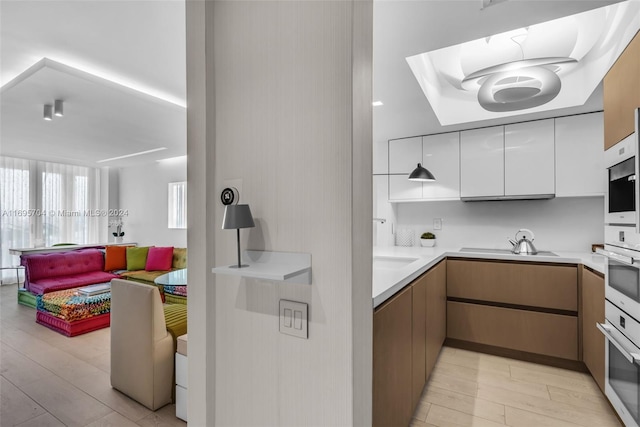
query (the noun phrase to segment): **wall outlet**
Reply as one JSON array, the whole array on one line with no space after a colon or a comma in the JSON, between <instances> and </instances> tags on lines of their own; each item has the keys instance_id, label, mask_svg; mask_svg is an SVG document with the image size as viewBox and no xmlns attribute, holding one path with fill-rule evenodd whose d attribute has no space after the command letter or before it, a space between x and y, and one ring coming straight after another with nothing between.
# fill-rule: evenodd
<instances>
[{"instance_id":1,"label":"wall outlet","mask_svg":"<svg viewBox=\"0 0 640 427\"><path fill-rule=\"evenodd\" d=\"M279 305L279 331L282 333L306 339L308 339L308 304L286 300L280 300Z\"/></svg>"},{"instance_id":2,"label":"wall outlet","mask_svg":"<svg viewBox=\"0 0 640 427\"><path fill-rule=\"evenodd\" d=\"M436 230L441 230L442 228L442 219L440 218L434 218L433 223L433 229Z\"/></svg>"}]
</instances>

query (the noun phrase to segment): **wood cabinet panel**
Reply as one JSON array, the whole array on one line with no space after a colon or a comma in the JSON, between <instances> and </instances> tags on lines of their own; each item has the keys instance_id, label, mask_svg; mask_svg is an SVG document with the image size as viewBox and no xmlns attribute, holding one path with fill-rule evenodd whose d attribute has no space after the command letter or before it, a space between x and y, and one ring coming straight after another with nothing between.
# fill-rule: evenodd
<instances>
[{"instance_id":1,"label":"wood cabinet panel","mask_svg":"<svg viewBox=\"0 0 640 427\"><path fill-rule=\"evenodd\" d=\"M633 109L640 107L640 64L640 35L636 35L606 75L604 79L603 94L605 143L603 148L608 149L635 131Z\"/></svg>"},{"instance_id":2,"label":"wood cabinet panel","mask_svg":"<svg viewBox=\"0 0 640 427\"><path fill-rule=\"evenodd\" d=\"M446 281L447 269L446 260L441 262L427 273L426 276L428 282L426 296L426 379L427 381L436 362L446 336L446 307L447 303L446 298Z\"/></svg>"},{"instance_id":3,"label":"wood cabinet panel","mask_svg":"<svg viewBox=\"0 0 640 427\"><path fill-rule=\"evenodd\" d=\"M426 380L425 368L426 366L426 347L427 325L426 317L427 311L427 300L428 272L416 280L412 285L412 389L411 387L412 400L411 398L412 408L416 407L421 396Z\"/></svg>"},{"instance_id":4,"label":"wood cabinet panel","mask_svg":"<svg viewBox=\"0 0 640 427\"><path fill-rule=\"evenodd\" d=\"M578 311L577 284L577 266L572 266L493 262L485 261L448 259L447 264L447 295L451 297L529 306L574 311Z\"/></svg>"},{"instance_id":5,"label":"wood cabinet panel","mask_svg":"<svg viewBox=\"0 0 640 427\"><path fill-rule=\"evenodd\" d=\"M582 270L582 299L581 304L582 322L582 335L583 361L591 373L599 387L604 393L605 369L605 339L601 332L596 328L596 323L604 323L605 319L605 285L603 277L584 268Z\"/></svg>"},{"instance_id":6,"label":"wood cabinet panel","mask_svg":"<svg viewBox=\"0 0 640 427\"><path fill-rule=\"evenodd\" d=\"M410 287L402 291L374 312L373 323L373 426L405 426L409 424L413 411L411 394L412 386L411 366L412 358L412 291Z\"/></svg>"},{"instance_id":7,"label":"wood cabinet panel","mask_svg":"<svg viewBox=\"0 0 640 427\"><path fill-rule=\"evenodd\" d=\"M546 355L572 360L578 360L578 317L536 312L448 301L447 306L447 337L459 340Z\"/></svg>"}]
</instances>

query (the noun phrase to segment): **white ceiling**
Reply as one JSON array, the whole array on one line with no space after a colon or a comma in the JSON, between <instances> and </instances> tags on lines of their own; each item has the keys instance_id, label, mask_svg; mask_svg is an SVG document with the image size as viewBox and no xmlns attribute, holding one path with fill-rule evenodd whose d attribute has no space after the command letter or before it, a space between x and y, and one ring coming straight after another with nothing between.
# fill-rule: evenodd
<instances>
[{"instance_id":1,"label":"white ceiling","mask_svg":"<svg viewBox=\"0 0 640 427\"><path fill-rule=\"evenodd\" d=\"M124 167L186 154L186 70L184 1L90 1L74 0L44 2L22 1L0 1L0 153L7 155L94 166ZM65 115L48 122L43 120L43 105L55 99L64 99ZM95 161L160 148L168 149L149 154L101 163ZM44 57L54 61L47 63L41 62Z\"/></svg>"},{"instance_id":2,"label":"white ceiling","mask_svg":"<svg viewBox=\"0 0 640 427\"><path fill-rule=\"evenodd\" d=\"M574 0L569 1L527 0L511 0L497 3L482 9L482 0L428 0L422 1L376 0L374 10L374 100L381 100L385 105L373 109L374 141L385 141L389 139L479 127L598 110L602 110L602 89L600 84L582 107L564 108L541 113L529 114L448 126L441 126L405 59L407 57L543 22L611 4L618 1Z\"/></svg>"},{"instance_id":3,"label":"white ceiling","mask_svg":"<svg viewBox=\"0 0 640 427\"><path fill-rule=\"evenodd\" d=\"M98 166L127 166L186 153L186 123L184 107L186 90L184 0L158 1L103 1L68 0L64 1L0 1L0 83L4 88L0 93L0 153ZM456 126L441 127L406 62L406 57L610 4L617 1L579 0L509 0L481 9L482 0L374 0L374 98L384 101L384 106L374 108L374 140L380 140L516 121L510 118ZM82 72L63 73L48 66L12 86L7 83L45 57L102 78L81 79ZM602 109L600 86L582 107L556 110L546 114L519 116L518 120ZM65 99L65 116L49 122L42 120L43 104L55 98ZM107 163L94 163L100 159L114 157L166 146L167 150ZM119 82L123 88L109 82Z\"/></svg>"}]
</instances>

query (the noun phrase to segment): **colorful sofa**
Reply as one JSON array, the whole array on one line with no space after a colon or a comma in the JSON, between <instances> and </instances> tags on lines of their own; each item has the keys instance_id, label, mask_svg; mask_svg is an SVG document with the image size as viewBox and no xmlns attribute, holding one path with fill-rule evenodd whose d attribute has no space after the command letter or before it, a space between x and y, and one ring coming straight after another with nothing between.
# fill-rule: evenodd
<instances>
[{"instance_id":1,"label":"colorful sofa","mask_svg":"<svg viewBox=\"0 0 640 427\"><path fill-rule=\"evenodd\" d=\"M160 292L163 302L178 304L187 304L187 286L163 286L155 284L155 279L162 275L175 270L187 268L187 248L172 248L172 255L170 268L160 270L156 270L148 265L148 259L145 259L145 268L141 269L123 271L119 270L114 271L123 278L150 285L156 285ZM135 248L138 249L145 249L143 248ZM127 264L130 268L130 263Z\"/></svg>"},{"instance_id":2,"label":"colorful sofa","mask_svg":"<svg viewBox=\"0 0 640 427\"><path fill-rule=\"evenodd\" d=\"M104 271L104 254L98 249L92 248L30 255L22 257L21 263L25 268L25 279L24 286L25 290L19 293L19 303L33 307L36 305L36 295L41 295L45 293L111 281L114 278L119 278L118 274Z\"/></svg>"}]
</instances>

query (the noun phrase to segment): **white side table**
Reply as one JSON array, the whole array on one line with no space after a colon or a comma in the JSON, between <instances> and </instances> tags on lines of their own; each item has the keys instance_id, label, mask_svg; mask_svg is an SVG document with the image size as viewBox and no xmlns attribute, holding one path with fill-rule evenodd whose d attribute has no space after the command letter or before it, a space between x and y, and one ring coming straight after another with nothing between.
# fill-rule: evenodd
<instances>
[{"instance_id":1,"label":"white side table","mask_svg":"<svg viewBox=\"0 0 640 427\"><path fill-rule=\"evenodd\" d=\"M177 337L177 351L175 357L176 383L176 417L181 419L187 422L187 392L188 386L187 351L187 334Z\"/></svg>"}]
</instances>

